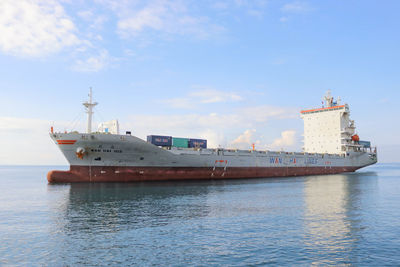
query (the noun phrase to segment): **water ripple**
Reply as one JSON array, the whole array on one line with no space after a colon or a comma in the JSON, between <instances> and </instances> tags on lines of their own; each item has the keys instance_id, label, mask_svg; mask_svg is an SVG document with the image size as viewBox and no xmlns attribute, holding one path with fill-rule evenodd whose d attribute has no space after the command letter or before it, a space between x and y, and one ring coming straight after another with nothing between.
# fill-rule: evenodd
<instances>
[{"instance_id":1,"label":"water ripple","mask_svg":"<svg viewBox=\"0 0 400 267\"><path fill-rule=\"evenodd\" d=\"M381 164L353 174L271 179L166 183L96 184L47 185L44 177L49 167L0 167L0 186L3 190L0 196L0 265L42 265L47 266L106 265L208 266L318 265L400 265L400 257L397 252L400 239L400 210L397 206L400 202L400 164L388 165Z\"/></svg>"}]
</instances>

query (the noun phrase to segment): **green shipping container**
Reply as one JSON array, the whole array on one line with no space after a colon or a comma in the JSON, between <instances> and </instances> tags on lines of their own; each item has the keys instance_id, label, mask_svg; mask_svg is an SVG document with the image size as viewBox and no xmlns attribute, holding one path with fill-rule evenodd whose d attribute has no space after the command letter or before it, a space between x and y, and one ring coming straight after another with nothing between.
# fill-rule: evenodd
<instances>
[{"instance_id":1,"label":"green shipping container","mask_svg":"<svg viewBox=\"0 0 400 267\"><path fill-rule=\"evenodd\" d=\"M175 147L188 148L188 138L179 138L173 137L172 140L172 146Z\"/></svg>"}]
</instances>

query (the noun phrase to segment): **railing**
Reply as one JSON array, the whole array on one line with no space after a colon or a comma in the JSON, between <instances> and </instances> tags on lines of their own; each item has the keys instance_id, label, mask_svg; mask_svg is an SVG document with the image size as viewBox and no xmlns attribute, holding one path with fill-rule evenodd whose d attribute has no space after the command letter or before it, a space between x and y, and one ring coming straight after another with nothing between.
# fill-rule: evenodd
<instances>
[{"instance_id":1,"label":"railing","mask_svg":"<svg viewBox=\"0 0 400 267\"><path fill-rule=\"evenodd\" d=\"M369 147L363 147L359 149L363 152L371 153L376 154L377 154L377 147L375 146L376 147L371 147L367 148Z\"/></svg>"}]
</instances>

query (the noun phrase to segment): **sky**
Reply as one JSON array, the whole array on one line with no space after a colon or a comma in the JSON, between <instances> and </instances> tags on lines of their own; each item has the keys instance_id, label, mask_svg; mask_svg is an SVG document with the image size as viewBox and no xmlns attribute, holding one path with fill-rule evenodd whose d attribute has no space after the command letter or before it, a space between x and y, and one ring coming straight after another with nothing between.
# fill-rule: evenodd
<instances>
[{"instance_id":1,"label":"sky","mask_svg":"<svg viewBox=\"0 0 400 267\"><path fill-rule=\"evenodd\" d=\"M92 86L94 99L99 103L94 114L95 124L118 118L122 132L128 130L144 140L148 134L155 134L208 139L209 147L250 148L253 142L258 149L301 151L303 126L299 111L320 106L327 89L350 105L352 119L356 122L357 132L362 140L370 140L378 149L379 162L400 162L400 113L398 106L400 95L400 1L342 1L334 0L312 1L270 0L181 0L92 0L46 0L0 0L0 164L21 164L60 165L68 163L48 135L51 125L56 131L85 130L86 116L82 104Z\"/></svg>"}]
</instances>

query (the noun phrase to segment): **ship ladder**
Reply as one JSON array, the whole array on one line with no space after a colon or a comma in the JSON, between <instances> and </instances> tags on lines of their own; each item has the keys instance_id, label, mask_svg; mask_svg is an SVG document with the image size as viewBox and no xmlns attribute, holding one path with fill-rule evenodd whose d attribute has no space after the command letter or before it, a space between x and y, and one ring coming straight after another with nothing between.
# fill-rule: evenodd
<instances>
[{"instance_id":1,"label":"ship ladder","mask_svg":"<svg viewBox=\"0 0 400 267\"><path fill-rule=\"evenodd\" d=\"M211 175L211 177L213 177L216 175L214 174L217 168L217 164L220 163L225 163L224 168L223 166L223 171L221 175L221 177L224 177L226 172L227 168L228 161L226 160L215 160Z\"/></svg>"},{"instance_id":2,"label":"ship ladder","mask_svg":"<svg viewBox=\"0 0 400 267\"><path fill-rule=\"evenodd\" d=\"M223 169L223 174L222 172L221 177L224 177L225 176L226 168L227 170L227 165L228 161L226 159L225 161L225 165Z\"/></svg>"},{"instance_id":3,"label":"ship ladder","mask_svg":"<svg viewBox=\"0 0 400 267\"><path fill-rule=\"evenodd\" d=\"M218 161L219 160L215 160L211 175L211 177L214 177L214 173L216 169L216 165Z\"/></svg>"}]
</instances>

